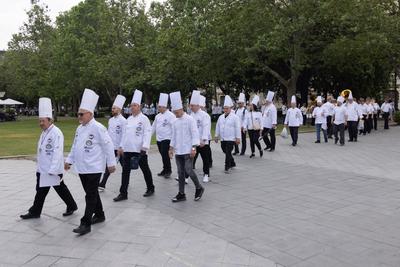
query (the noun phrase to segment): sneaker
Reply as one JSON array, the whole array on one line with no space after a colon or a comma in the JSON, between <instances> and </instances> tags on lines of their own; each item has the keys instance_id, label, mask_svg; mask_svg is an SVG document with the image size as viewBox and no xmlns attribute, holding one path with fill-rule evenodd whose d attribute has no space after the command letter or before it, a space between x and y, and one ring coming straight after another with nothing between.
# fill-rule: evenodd
<instances>
[{"instance_id":1,"label":"sneaker","mask_svg":"<svg viewBox=\"0 0 400 267\"><path fill-rule=\"evenodd\" d=\"M315 141L315 143L321 143L320 140L316 140L318 141Z\"/></svg>"},{"instance_id":2,"label":"sneaker","mask_svg":"<svg viewBox=\"0 0 400 267\"><path fill-rule=\"evenodd\" d=\"M195 201L196 201L200 200L204 192L204 188L199 188L201 189L196 189L195 194L194 202Z\"/></svg>"},{"instance_id":3,"label":"sneaker","mask_svg":"<svg viewBox=\"0 0 400 267\"><path fill-rule=\"evenodd\" d=\"M209 181L209 175L205 174L203 178L203 182L206 183L210 182Z\"/></svg>"},{"instance_id":4,"label":"sneaker","mask_svg":"<svg viewBox=\"0 0 400 267\"><path fill-rule=\"evenodd\" d=\"M186 196L183 192L183 195L182 193L178 193L173 199L172 197L172 202L176 203L177 202L186 201Z\"/></svg>"},{"instance_id":5,"label":"sneaker","mask_svg":"<svg viewBox=\"0 0 400 267\"><path fill-rule=\"evenodd\" d=\"M99 186L98 189L99 192L104 192L105 188L106 187Z\"/></svg>"}]
</instances>

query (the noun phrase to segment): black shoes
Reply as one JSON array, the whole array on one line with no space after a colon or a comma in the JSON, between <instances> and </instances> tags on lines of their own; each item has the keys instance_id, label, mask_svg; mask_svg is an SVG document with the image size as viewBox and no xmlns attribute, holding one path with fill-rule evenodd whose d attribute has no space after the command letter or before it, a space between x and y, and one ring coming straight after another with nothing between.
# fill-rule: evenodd
<instances>
[{"instance_id":1,"label":"black shoes","mask_svg":"<svg viewBox=\"0 0 400 267\"><path fill-rule=\"evenodd\" d=\"M353 142L353 140L349 139L348 142Z\"/></svg>"},{"instance_id":2,"label":"black shoes","mask_svg":"<svg viewBox=\"0 0 400 267\"><path fill-rule=\"evenodd\" d=\"M65 213L62 214L64 217L72 215L78 208L76 207L72 209L67 209Z\"/></svg>"},{"instance_id":3,"label":"black shoes","mask_svg":"<svg viewBox=\"0 0 400 267\"><path fill-rule=\"evenodd\" d=\"M82 225L82 224L77 228L73 229L73 232L78 234L80 235L84 235L90 232L91 232L91 227L86 225Z\"/></svg>"},{"instance_id":4,"label":"black shoes","mask_svg":"<svg viewBox=\"0 0 400 267\"><path fill-rule=\"evenodd\" d=\"M259 150L260 158L264 157L263 156L263 151L261 150Z\"/></svg>"},{"instance_id":5,"label":"black shoes","mask_svg":"<svg viewBox=\"0 0 400 267\"><path fill-rule=\"evenodd\" d=\"M164 178L169 179L171 176L172 172L165 172L164 174Z\"/></svg>"},{"instance_id":6,"label":"black shoes","mask_svg":"<svg viewBox=\"0 0 400 267\"><path fill-rule=\"evenodd\" d=\"M155 191L154 188L153 189L149 190L151 189L147 189L147 190L143 195L143 197L148 197L154 194Z\"/></svg>"},{"instance_id":7,"label":"black shoes","mask_svg":"<svg viewBox=\"0 0 400 267\"><path fill-rule=\"evenodd\" d=\"M245 153L241 153L238 155L242 156L246 154Z\"/></svg>"},{"instance_id":8,"label":"black shoes","mask_svg":"<svg viewBox=\"0 0 400 267\"><path fill-rule=\"evenodd\" d=\"M318 141L315 141L315 143L321 143L320 140L316 140Z\"/></svg>"},{"instance_id":9,"label":"black shoes","mask_svg":"<svg viewBox=\"0 0 400 267\"><path fill-rule=\"evenodd\" d=\"M116 201L114 202L124 201L122 200L127 200L128 199L126 195L120 194L112 200Z\"/></svg>"},{"instance_id":10,"label":"black shoes","mask_svg":"<svg viewBox=\"0 0 400 267\"><path fill-rule=\"evenodd\" d=\"M338 138L335 138L335 144L337 144L339 140Z\"/></svg>"},{"instance_id":11,"label":"black shoes","mask_svg":"<svg viewBox=\"0 0 400 267\"><path fill-rule=\"evenodd\" d=\"M94 215L92 218L91 223L92 225L95 224L101 223L105 221L105 216L98 216Z\"/></svg>"},{"instance_id":12,"label":"black shoes","mask_svg":"<svg viewBox=\"0 0 400 267\"><path fill-rule=\"evenodd\" d=\"M231 155L235 156L239 153L237 152L235 152Z\"/></svg>"},{"instance_id":13,"label":"black shoes","mask_svg":"<svg viewBox=\"0 0 400 267\"><path fill-rule=\"evenodd\" d=\"M296 145L296 143L292 143L292 146L295 147Z\"/></svg>"},{"instance_id":14,"label":"black shoes","mask_svg":"<svg viewBox=\"0 0 400 267\"><path fill-rule=\"evenodd\" d=\"M200 189L196 189L195 194L194 202L195 201L196 201L200 200L205 190L203 189L205 188L198 188Z\"/></svg>"},{"instance_id":15,"label":"black shoes","mask_svg":"<svg viewBox=\"0 0 400 267\"><path fill-rule=\"evenodd\" d=\"M272 152L276 150L272 148L271 148L267 151Z\"/></svg>"},{"instance_id":16,"label":"black shoes","mask_svg":"<svg viewBox=\"0 0 400 267\"><path fill-rule=\"evenodd\" d=\"M29 212L27 214L21 215L20 214L20 218L26 220L24 219L29 219L40 218L40 215L36 215Z\"/></svg>"},{"instance_id":17,"label":"black shoes","mask_svg":"<svg viewBox=\"0 0 400 267\"><path fill-rule=\"evenodd\" d=\"M183 192L183 194L179 192L173 199L172 197L172 202L176 203L177 202L186 201L186 196Z\"/></svg>"},{"instance_id":18,"label":"black shoes","mask_svg":"<svg viewBox=\"0 0 400 267\"><path fill-rule=\"evenodd\" d=\"M272 149L271 148L267 146L267 147L264 148L265 151L270 150L268 149Z\"/></svg>"},{"instance_id":19,"label":"black shoes","mask_svg":"<svg viewBox=\"0 0 400 267\"><path fill-rule=\"evenodd\" d=\"M250 157L251 158L255 157L255 155L253 154L251 154Z\"/></svg>"},{"instance_id":20,"label":"black shoes","mask_svg":"<svg viewBox=\"0 0 400 267\"><path fill-rule=\"evenodd\" d=\"M163 169L161 172L156 175L159 176L164 176L165 175L165 171Z\"/></svg>"}]
</instances>

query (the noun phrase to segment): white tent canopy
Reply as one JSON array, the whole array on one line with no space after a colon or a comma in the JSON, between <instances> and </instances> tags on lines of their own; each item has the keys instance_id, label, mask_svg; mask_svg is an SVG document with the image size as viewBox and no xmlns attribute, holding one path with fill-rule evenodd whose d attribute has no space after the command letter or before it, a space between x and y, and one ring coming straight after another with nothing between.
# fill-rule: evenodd
<instances>
[{"instance_id":1,"label":"white tent canopy","mask_svg":"<svg viewBox=\"0 0 400 267\"><path fill-rule=\"evenodd\" d=\"M0 105L23 105L24 103L8 98L9 99L1 100L0 101Z\"/></svg>"}]
</instances>

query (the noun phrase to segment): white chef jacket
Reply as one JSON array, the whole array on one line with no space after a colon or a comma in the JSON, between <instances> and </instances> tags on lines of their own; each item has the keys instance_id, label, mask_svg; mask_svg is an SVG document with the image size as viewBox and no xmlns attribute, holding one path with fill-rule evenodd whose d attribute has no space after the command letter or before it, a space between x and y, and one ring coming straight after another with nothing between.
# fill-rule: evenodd
<instances>
[{"instance_id":1,"label":"white chef jacket","mask_svg":"<svg viewBox=\"0 0 400 267\"><path fill-rule=\"evenodd\" d=\"M247 113L246 120L246 127L244 127L248 130L254 130L254 124L257 124L257 122L260 126L261 127L260 130L263 129L263 121L261 112L257 111L250 111Z\"/></svg>"},{"instance_id":2,"label":"white chef jacket","mask_svg":"<svg viewBox=\"0 0 400 267\"><path fill-rule=\"evenodd\" d=\"M285 119L284 124L289 126L290 127L298 127L303 124L303 117L301 112L300 109L296 108L292 108L288 109Z\"/></svg>"},{"instance_id":3,"label":"white chef jacket","mask_svg":"<svg viewBox=\"0 0 400 267\"><path fill-rule=\"evenodd\" d=\"M52 124L49 128L42 132L38 142L37 149L37 172L51 174L56 175L63 174L64 166L64 157L63 153L64 145L64 138L63 134L59 128Z\"/></svg>"},{"instance_id":4,"label":"white chef jacket","mask_svg":"<svg viewBox=\"0 0 400 267\"><path fill-rule=\"evenodd\" d=\"M194 119L198 128L199 136L200 143L208 144L209 139L210 141L211 125L211 120L206 112L200 109L196 112L193 112L190 114Z\"/></svg>"},{"instance_id":5,"label":"white chef jacket","mask_svg":"<svg viewBox=\"0 0 400 267\"><path fill-rule=\"evenodd\" d=\"M106 167L116 166L116 161L114 153L114 147L111 139L105 127L93 118L92 120L85 125L78 126L71 150L66 160L66 163L73 164L76 172L80 174L103 173Z\"/></svg>"},{"instance_id":6,"label":"white chef jacket","mask_svg":"<svg viewBox=\"0 0 400 267\"><path fill-rule=\"evenodd\" d=\"M112 117L109 119L108 126L108 133L110 136L112 140L114 146L114 150L118 150L121 146L122 137L125 130L126 126L127 123L125 118L120 114L118 116Z\"/></svg>"},{"instance_id":7,"label":"white chef jacket","mask_svg":"<svg viewBox=\"0 0 400 267\"><path fill-rule=\"evenodd\" d=\"M325 116L333 116L335 105L328 101L328 102L325 103L321 106L327 111L327 115Z\"/></svg>"},{"instance_id":8,"label":"white chef jacket","mask_svg":"<svg viewBox=\"0 0 400 267\"><path fill-rule=\"evenodd\" d=\"M373 102L374 114L377 114L380 109L379 104L375 102L374 104Z\"/></svg>"},{"instance_id":9,"label":"white chef jacket","mask_svg":"<svg viewBox=\"0 0 400 267\"><path fill-rule=\"evenodd\" d=\"M381 107L382 112L383 112L387 113L391 111L391 105L388 103L384 102Z\"/></svg>"},{"instance_id":10,"label":"white chef jacket","mask_svg":"<svg viewBox=\"0 0 400 267\"><path fill-rule=\"evenodd\" d=\"M134 152L139 153L142 151L147 151L150 147L152 132L152 128L149 119L143 113L139 113L139 114L135 116L131 115L127 120L127 126L122 138L121 148L126 152Z\"/></svg>"},{"instance_id":11,"label":"white chef jacket","mask_svg":"<svg viewBox=\"0 0 400 267\"><path fill-rule=\"evenodd\" d=\"M241 128L242 127L244 128L245 123L246 119L246 114L247 116L248 110L245 108L247 107L244 107L236 109L235 113L239 118L241 124Z\"/></svg>"},{"instance_id":12,"label":"white chef jacket","mask_svg":"<svg viewBox=\"0 0 400 267\"><path fill-rule=\"evenodd\" d=\"M220 138L222 142L223 141L236 141L236 139L240 139L241 137L241 126L240 119L237 115L232 112L227 115L226 117L225 114L220 115L217 122L215 132L215 137Z\"/></svg>"},{"instance_id":13,"label":"white chef jacket","mask_svg":"<svg viewBox=\"0 0 400 267\"><path fill-rule=\"evenodd\" d=\"M273 105L272 103L267 106L266 107L263 113L263 127L266 128L270 129L274 126L272 125L277 125L277 110L274 104Z\"/></svg>"},{"instance_id":14,"label":"white chef jacket","mask_svg":"<svg viewBox=\"0 0 400 267\"><path fill-rule=\"evenodd\" d=\"M192 147L200 145L198 131L196 123L193 117L185 113L181 118L176 118L172 125L172 136L171 140L170 145L174 150L176 155L186 155L191 153Z\"/></svg>"},{"instance_id":15,"label":"white chef jacket","mask_svg":"<svg viewBox=\"0 0 400 267\"><path fill-rule=\"evenodd\" d=\"M353 102L352 104L348 103L344 104L348 117L347 121L358 121L358 120L361 116L359 108L357 103Z\"/></svg>"},{"instance_id":16,"label":"white chef jacket","mask_svg":"<svg viewBox=\"0 0 400 267\"><path fill-rule=\"evenodd\" d=\"M370 115L374 113L374 108L372 104L370 103L371 104L366 104L367 114Z\"/></svg>"},{"instance_id":17,"label":"white chef jacket","mask_svg":"<svg viewBox=\"0 0 400 267\"><path fill-rule=\"evenodd\" d=\"M154 122L153 120L152 129L152 136L155 132L156 134L156 139L159 143L160 142L164 140L171 140L172 136L172 124L176 118L174 114L171 111L167 110L163 113L160 113L156 115Z\"/></svg>"},{"instance_id":18,"label":"white chef jacket","mask_svg":"<svg viewBox=\"0 0 400 267\"><path fill-rule=\"evenodd\" d=\"M326 124L327 122L327 115L328 113L323 106L316 106L313 110L312 116L315 118L315 124Z\"/></svg>"},{"instance_id":19,"label":"white chef jacket","mask_svg":"<svg viewBox=\"0 0 400 267\"><path fill-rule=\"evenodd\" d=\"M334 110L334 124L337 125L344 123L345 123L346 119L347 111L343 104L340 106L336 106Z\"/></svg>"}]
</instances>

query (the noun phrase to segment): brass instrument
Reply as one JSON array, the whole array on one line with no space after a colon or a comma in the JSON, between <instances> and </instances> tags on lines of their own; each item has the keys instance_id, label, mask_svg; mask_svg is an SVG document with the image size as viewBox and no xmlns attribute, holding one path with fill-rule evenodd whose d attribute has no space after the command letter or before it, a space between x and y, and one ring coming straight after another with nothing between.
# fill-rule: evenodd
<instances>
[{"instance_id":1,"label":"brass instrument","mask_svg":"<svg viewBox=\"0 0 400 267\"><path fill-rule=\"evenodd\" d=\"M339 94L347 100L350 94L351 93L353 92L349 89L346 89L344 90Z\"/></svg>"}]
</instances>

